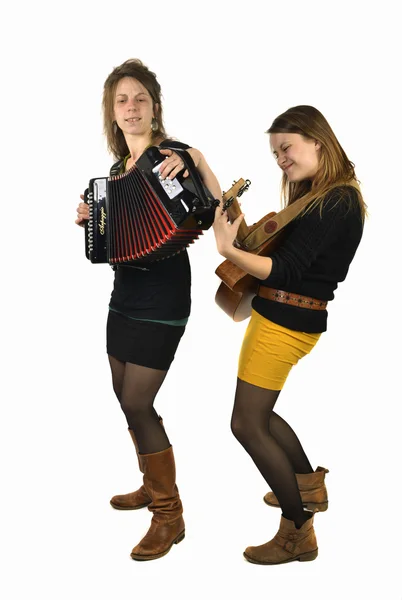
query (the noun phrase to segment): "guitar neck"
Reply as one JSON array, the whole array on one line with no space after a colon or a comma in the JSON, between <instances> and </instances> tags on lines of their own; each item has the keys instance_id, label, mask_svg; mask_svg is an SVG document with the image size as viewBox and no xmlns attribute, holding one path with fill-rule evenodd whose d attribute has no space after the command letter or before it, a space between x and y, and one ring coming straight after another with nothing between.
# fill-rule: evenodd
<instances>
[{"instance_id":1,"label":"guitar neck","mask_svg":"<svg viewBox=\"0 0 402 600\"><path fill-rule=\"evenodd\" d=\"M228 216L231 223L242 213L241 209L238 202L237 198L235 198L232 204L227 210ZM240 225L236 238L240 244L247 236L249 232L249 228L246 223L244 218Z\"/></svg>"}]
</instances>

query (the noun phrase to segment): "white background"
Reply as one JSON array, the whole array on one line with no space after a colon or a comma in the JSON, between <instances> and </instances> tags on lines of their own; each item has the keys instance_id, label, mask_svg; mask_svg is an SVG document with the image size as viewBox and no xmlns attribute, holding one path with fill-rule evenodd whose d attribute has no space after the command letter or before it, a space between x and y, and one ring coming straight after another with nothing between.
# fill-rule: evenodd
<instances>
[{"instance_id":1,"label":"white background","mask_svg":"<svg viewBox=\"0 0 402 600\"><path fill-rule=\"evenodd\" d=\"M85 2L73 3L21 2L3 12L2 63L2 312L1 493L2 597L9 600L31 597L45 599L256 597L400 599L401 519L399 387L401 167L400 29L395 2L119 2ZM296 430L313 465L328 467L329 510L314 519L320 554L316 561L265 568L247 563L241 555L246 546L267 542L277 531L280 513L261 502L268 488L247 454L229 432L239 347L247 323L234 324L213 302L219 281L213 271L221 263L211 230L190 249L193 277L193 314L156 406L164 419L175 453L187 531L185 540L162 559L145 564L132 561L128 554L149 527L149 511L119 512L109 507L110 496L134 490L140 483L135 455L123 416L113 395L105 348L105 324L113 274L107 265L91 265L84 257L83 231L74 224L76 205L90 178L107 174L111 163L102 134L101 101L103 82L112 69L130 57L140 57L157 75L163 91L166 128L171 135L200 149L227 191L234 179L249 178L253 183L242 204L249 225L269 212L279 210L280 173L270 153L266 130L277 115L296 104L312 104L326 116L350 159L354 161L370 213L362 242L346 278L329 309L329 329L311 355L292 371L276 409Z\"/></svg>"}]
</instances>

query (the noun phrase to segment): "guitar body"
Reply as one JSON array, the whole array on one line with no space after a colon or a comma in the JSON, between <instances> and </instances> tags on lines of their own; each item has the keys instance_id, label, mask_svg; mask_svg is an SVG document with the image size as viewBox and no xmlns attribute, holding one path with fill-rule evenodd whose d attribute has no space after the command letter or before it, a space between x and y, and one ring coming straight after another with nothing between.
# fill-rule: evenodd
<instances>
[{"instance_id":1,"label":"guitar body","mask_svg":"<svg viewBox=\"0 0 402 600\"><path fill-rule=\"evenodd\" d=\"M265 256L270 256L282 242L285 227L303 212L311 201L309 194L305 195L291 203L278 213L274 212L268 214L252 227L248 227L243 219L239 227L234 245L247 253ZM242 321L251 315L251 304L253 297L258 293L259 280L244 271L229 260L226 260L218 266L215 272L222 281L216 295L215 299L218 306L235 321ZM249 188L251 181L241 179L233 184L229 192L223 194L223 211L227 210L229 220L232 224L241 213L240 206L236 199Z\"/></svg>"},{"instance_id":2,"label":"guitar body","mask_svg":"<svg viewBox=\"0 0 402 600\"><path fill-rule=\"evenodd\" d=\"M215 301L222 310L236 322L242 321L250 316L252 308L251 303L258 290L259 280L244 271L229 260L225 260L215 271L222 281L215 296ZM263 256L269 256L277 247L280 243L284 233L282 229L274 236L255 250L250 253ZM263 218L264 222L277 213L269 213L271 214ZM261 222L252 227L258 226Z\"/></svg>"},{"instance_id":3,"label":"guitar body","mask_svg":"<svg viewBox=\"0 0 402 600\"><path fill-rule=\"evenodd\" d=\"M251 314L252 306L251 307L252 301L257 292L258 284L257 279L253 278L252 284L242 292L235 292L228 287L225 283L221 283L216 294L215 299L216 304L235 322L240 322L248 318Z\"/></svg>"},{"instance_id":4,"label":"guitar body","mask_svg":"<svg viewBox=\"0 0 402 600\"><path fill-rule=\"evenodd\" d=\"M243 290L251 285L251 280L256 279L245 272L240 268L227 259L219 265L215 272L230 289L237 292L242 292ZM270 239L268 243L263 244L255 250L249 252L251 253L266 256L267 256L271 248L271 243L276 237ZM248 233L250 233L259 227L263 222L267 221L277 213L273 212L262 218L259 222L248 228ZM246 250L241 243L239 245L242 249Z\"/></svg>"}]
</instances>

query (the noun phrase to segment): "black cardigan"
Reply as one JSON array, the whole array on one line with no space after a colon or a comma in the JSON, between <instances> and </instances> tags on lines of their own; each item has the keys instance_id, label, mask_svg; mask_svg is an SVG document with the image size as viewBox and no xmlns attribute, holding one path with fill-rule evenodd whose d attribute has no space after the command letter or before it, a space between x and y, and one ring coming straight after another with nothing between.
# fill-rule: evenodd
<instances>
[{"instance_id":1,"label":"black cardigan","mask_svg":"<svg viewBox=\"0 0 402 600\"><path fill-rule=\"evenodd\" d=\"M348 186L346 196L340 199L340 188L331 189L324 201L322 212L316 208L296 219L287 226L280 246L271 256L273 263L271 274L260 284L270 287L327 301L333 300L338 283L345 280L350 265L362 237L363 225L357 194L354 188ZM253 300L252 306L260 314L272 321L293 330L314 333L327 331L327 311L295 307L268 300L257 296Z\"/></svg>"}]
</instances>

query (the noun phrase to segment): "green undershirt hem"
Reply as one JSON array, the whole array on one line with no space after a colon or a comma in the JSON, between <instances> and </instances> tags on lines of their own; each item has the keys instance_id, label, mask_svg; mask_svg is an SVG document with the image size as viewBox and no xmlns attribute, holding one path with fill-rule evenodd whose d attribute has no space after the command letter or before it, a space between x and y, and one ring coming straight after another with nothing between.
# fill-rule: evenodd
<instances>
[{"instance_id":1,"label":"green undershirt hem","mask_svg":"<svg viewBox=\"0 0 402 600\"><path fill-rule=\"evenodd\" d=\"M177 320L164 320L150 319L136 318L132 317L114 309L109 306L109 310L110 310L131 319L136 320L151 322L155 322L174 326L184 326L188 323L188 318L181 319Z\"/></svg>"}]
</instances>

